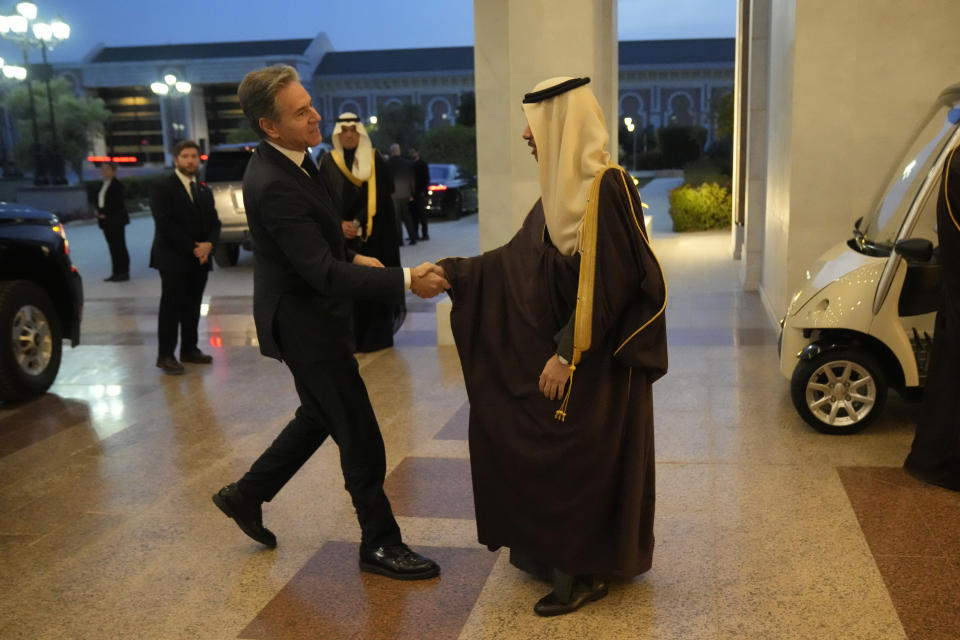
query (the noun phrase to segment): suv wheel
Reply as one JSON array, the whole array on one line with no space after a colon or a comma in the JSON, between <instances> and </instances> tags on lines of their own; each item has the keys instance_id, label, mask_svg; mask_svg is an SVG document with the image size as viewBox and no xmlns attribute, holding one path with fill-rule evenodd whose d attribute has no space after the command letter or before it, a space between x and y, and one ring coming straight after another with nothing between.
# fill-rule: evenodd
<instances>
[{"instance_id":1,"label":"suv wheel","mask_svg":"<svg viewBox=\"0 0 960 640\"><path fill-rule=\"evenodd\" d=\"M853 349L844 349L822 354L810 360L803 360L797 366L791 379L791 395L795 408L804 420L820 432L833 435L852 434L860 431L873 421L882 411L887 397L887 385L883 370L869 354Z\"/></svg>"},{"instance_id":2,"label":"suv wheel","mask_svg":"<svg viewBox=\"0 0 960 640\"><path fill-rule=\"evenodd\" d=\"M63 336L57 312L49 296L36 284L26 281L9 281L0 283L0 399L9 402L20 402L44 393L52 384L57 374L61 361Z\"/></svg>"},{"instance_id":3,"label":"suv wheel","mask_svg":"<svg viewBox=\"0 0 960 640\"><path fill-rule=\"evenodd\" d=\"M219 267L235 266L239 259L240 245L235 243L228 243L224 244L219 244L215 247L214 254L214 260Z\"/></svg>"}]
</instances>

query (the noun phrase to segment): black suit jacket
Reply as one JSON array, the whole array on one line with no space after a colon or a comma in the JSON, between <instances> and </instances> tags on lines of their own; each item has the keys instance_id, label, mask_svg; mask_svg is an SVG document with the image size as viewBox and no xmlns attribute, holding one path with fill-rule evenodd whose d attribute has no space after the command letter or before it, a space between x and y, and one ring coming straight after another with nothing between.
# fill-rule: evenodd
<instances>
[{"instance_id":1,"label":"black suit jacket","mask_svg":"<svg viewBox=\"0 0 960 640\"><path fill-rule=\"evenodd\" d=\"M254 283L254 314L261 353L281 360L280 342L284 351L306 361L323 361L351 357L354 351L353 300L375 300L393 304L401 302L405 296L403 271L399 268L371 268L350 264L355 254L346 248L340 217L327 190L321 183L310 178L293 162L264 141L254 153L246 169L243 185L243 196L255 254Z\"/></svg>"},{"instance_id":2,"label":"black suit jacket","mask_svg":"<svg viewBox=\"0 0 960 640\"><path fill-rule=\"evenodd\" d=\"M414 187L415 195L423 197L427 194L429 183L429 171L427 163L421 158L419 158L413 162Z\"/></svg>"},{"instance_id":3,"label":"black suit jacket","mask_svg":"<svg viewBox=\"0 0 960 640\"><path fill-rule=\"evenodd\" d=\"M191 200L183 184L175 173L167 177L156 181L151 187L149 197L151 210L155 223L155 235L151 250L150 267L165 271L185 272L197 268L198 260L193 253L196 242L218 243L221 225L214 204L213 194L205 185L198 183L199 196L196 203ZM202 268L212 269L213 256Z\"/></svg>"},{"instance_id":4,"label":"black suit jacket","mask_svg":"<svg viewBox=\"0 0 960 640\"><path fill-rule=\"evenodd\" d=\"M98 218L98 224L102 229L106 226L112 226L125 225L129 223L129 216L125 204L125 192L123 184L117 178L113 178L104 196L104 206L99 208L99 191L102 186L102 181L93 196L94 200L93 204L98 214L106 216L105 220Z\"/></svg>"}]
</instances>

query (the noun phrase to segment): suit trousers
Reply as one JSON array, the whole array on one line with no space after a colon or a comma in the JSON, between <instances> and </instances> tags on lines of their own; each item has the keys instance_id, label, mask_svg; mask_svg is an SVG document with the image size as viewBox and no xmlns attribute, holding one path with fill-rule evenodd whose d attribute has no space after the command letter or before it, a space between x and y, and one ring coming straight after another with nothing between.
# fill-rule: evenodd
<instances>
[{"instance_id":1,"label":"suit trousers","mask_svg":"<svg viewBox=\"0 0 960 640\"><path fill-rule=\"evenodd\" d=\"M399 244L403 244L403 236L401 228L401 224L406 227L409 240L416 241L418 237L416 225L412 217L409 198L393 198L397 229L397 236Z\"/></svg>"},{"instance_id":2,"label":"suit trousers","mask_svg":"<svg viewBox=\"0 0 960 640\"><path fill-rule=\"evenodd\" d=\"M428 224L426 212L426 195L416 195L411 205L411 209L414 225L414 227L420 226L422 238L428 236Z\"/></svg>"},{"instance_id":3,"label":"suit trousers","mask_svg":"<svg viewBox=\"0 0 960 640\"><path fill-rule=\"evenodd\" d=\"M161 298L159 308L158 328L159 356L173 356L176 348L178 329L180 334L180 354L189 353L198 349L198 328L202 298L209 272L206 267L198 263L196 267L185 272L166 270L161 270Z\"/></svg>"},{"instance_id":4,"label":"suit trousers","mask_svg":"<svg viewBox=\"0 0 960 640\"><path fill-rule=\"evenodd\" d=\"M238 483L241 492L252 499L270 501L330 435L338 447L345 486L351 497L361 529L361 545L369 548L402 543L401 533L383 489L386 468L384 442L356 361L352 356L335 361L311 362L299 360L300 354L287 354L281 338L280 348L285 362L292 373L301 404L293 418Z\"/></svg>"},{"instance_id":5,"label":"suit trousers","mask_svg":"<svg viewBox=\"0 0 960 640\"><path fill-rule=\"evenodd\" d=\"M129 274L129 256L126 245L125 238L125 225L121 224L112 224L106 223L102 228L110 252L112 267L112 276Z\"/></svg>"}]
</instances>

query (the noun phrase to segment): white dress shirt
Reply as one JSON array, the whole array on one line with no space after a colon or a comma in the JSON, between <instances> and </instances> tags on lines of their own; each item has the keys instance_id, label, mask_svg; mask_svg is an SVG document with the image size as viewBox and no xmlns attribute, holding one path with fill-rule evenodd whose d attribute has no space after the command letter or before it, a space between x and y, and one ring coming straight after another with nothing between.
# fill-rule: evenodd
<instances>
[{"instance_id":1,"label":"white dress shirt","mask_svg":"<svg viewBox=\"0 0 960 640\"><path fill-rule=\"evenodd\" d=\"M105 194L112 182L112 178L110 179L104 180L98 194L98 208L102 210L105 206Z\"/></svg>"},{"instance_id":2,"label":"white dress shirt","mask_svg":"<svg viewBox=\"0 0 960 640\"><path fill-rule=\"evenodd\" d=\"M188 176L180 171L180 169L175 169L175 173L180 180L184 187L191 201L193 201L193 194L191 188L191 183L196 184L196 180L195 176Z\"/></svg>"}]
</instances>

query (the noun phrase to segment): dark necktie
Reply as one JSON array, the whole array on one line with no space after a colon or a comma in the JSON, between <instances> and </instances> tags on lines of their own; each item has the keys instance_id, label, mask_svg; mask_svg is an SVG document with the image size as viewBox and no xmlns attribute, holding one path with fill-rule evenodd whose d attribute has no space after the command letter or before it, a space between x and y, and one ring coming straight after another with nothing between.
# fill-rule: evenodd
<instances>
[{"instance_id":1,"label":"dark necktie","mask_svg":"<svg viewBox=\"0 0 960 640\"><path fill-rule=\"evenodd\" d=\"M300 166L308 173L311 178L315 180L319 178L319 173L317 167L309 153L306 153L302 162Z\"/></svg>"},{"instance_id":2,"label":"dark necktie","mask_svg":"<svg viewBox=\"0 0 960 640\"><path fill-rule=\"evenodd\" d=\"M198 204L199 192L197 182L192 180L190 183L190 190L192 199L195 204Z\"/></svg>"}]
</instances>

